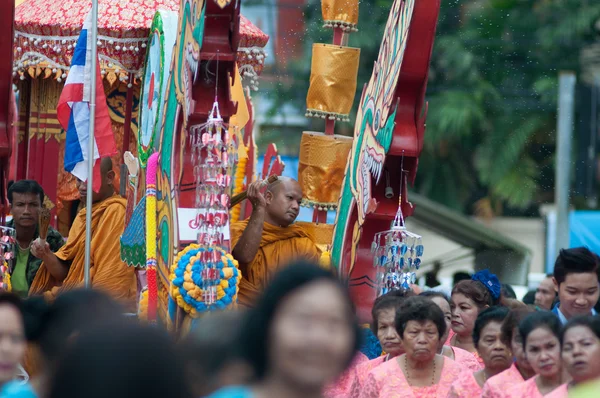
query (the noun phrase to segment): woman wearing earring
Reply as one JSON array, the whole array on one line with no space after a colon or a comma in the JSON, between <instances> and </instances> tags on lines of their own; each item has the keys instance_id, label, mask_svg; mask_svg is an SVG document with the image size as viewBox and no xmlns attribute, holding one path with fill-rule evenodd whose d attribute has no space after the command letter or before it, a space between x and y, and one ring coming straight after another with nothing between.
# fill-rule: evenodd
<instances>
[{"instance_id":1,"label":"woman wearing earring","mask_svg":"<svg viewBox=\"0 0 600 398\"><path fill-rule=\"evenodd\" d=\"M482 398L500 398L504 396L506 391L511 388L516 384L521 383L535 376L535 372L527 360L518 326L525 317L534 312L533 308L526 307L511 310L508 314L502 325L502 338L505 343L511 350L514 360L510 368L491 378L483 385Z\"/></svg>"},{"instance_id":2,"label":"woman wearing earring","mask_svg":"<svg viewBox=\"0 0 600 398\"><path fill-rule=\"evenodd\" d=\"M483 360L485 365L484 369L474 372L463 372L452 385L448 398L468 398L481 396L484 383L490 378L504 371L510 367L511 363L511 353L509 348L502 339L501 332L502 324L508 313L508 309L503 307L491 307L481 312L476 320L473 335L474 343L480 356Z\"/></svg>"},{"instance_id":3,"label":"woman wearing earring","mask_svg":"<svg viewBox=\"0 0 600 398\"><path fill-rule=\"evenodd\" d=\"M421 398L446 398L451 384L465 368L438 353L440 341L445 332L446 326L444 315L438 306L426 297L412 297L406 299L396 317L396 328L401 338L405 353L381 365L370 372L359 398L390 398L394 397Z\"/></svg>"},{"instance_id":4,"label":"woman wearing earring","mask_svg":"<svg viewBox=\"0 0 600 398\"><path fill-rule=\"evenodd\" d=\"M600 317L584 316L574 318L569 321L565 327L561 336L562 354L563 364L572 379L570 383L564 384L545 397L554 398L559 398L566 397L580 385L584 385L595 380L600 380Z\"/></svg>"},{"instance_id":5,"label":"woman wearing earring","mask_svg":"<svg viewBox=\"0 0 600 398\"><path fill-rule=\"evenodd\" d=\"M507 396L511 398L541 398L552 392L564 383L561 360L560 337L562 326L558 317L553 312L535 312L526 317L521 323L519 329L527 359L537 375L509 390Z\"/></svg>"}]
</instances>

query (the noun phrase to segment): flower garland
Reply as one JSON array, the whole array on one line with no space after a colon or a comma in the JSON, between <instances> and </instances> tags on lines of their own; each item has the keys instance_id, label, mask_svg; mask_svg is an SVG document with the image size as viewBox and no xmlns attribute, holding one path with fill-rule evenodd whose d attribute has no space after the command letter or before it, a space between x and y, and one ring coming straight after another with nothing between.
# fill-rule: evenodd
<instances>
[{"instance_id":1,"label":"flower garland","mask_svg":"<svg viewBox=\"0 0 600 398\"><path fill-rule=\"evenodd\" d=\"M148 290L146 289L141 292L138 307L138 318L142 321L147 321L148 319Z\"/></svg>"},{"instance_id":2,"label":"flower garland","mask_svg":"<svg viewBox=\"0 0 600 398\"><path fill-rule=\"evenodd\" d=\"M244 183L246 164L248 160L247 157L243 157L238 160L238 163L236 167L236 171L234 177L234 188L232 193L232 197L242 192L244 187ZM240 214L241 210L241 205L238 204L230 210L230 222L233 223L239 221Z\"/></svg>"},{"instance_id":3,"label":"flower garland","mask_svg":"<svg viewBox=\"0 0 600 398\"><path fill-rule=\"evenodd\" d=\"M156 178L159 154L155 153L148 158L146 173L146 230L146 264L148 288L148 310L147 317L150 322L155 322L156 318L158 299L157 270L157 260L156 256L157 250L157 233L156 210Z\"/></svg>"},{"instance_id":4,"label":"flower garland","mask_svg":"<svg viewBox=\"0 0 600 398\"><path fill-rule=\"evenodd\" d=\"M238 263L231 255L221 248L207 247L196 244L191 244L178 253L171 268L170 277L171 284L170 294L179 307L183 308L192 318L197 318L200 314L208 311L221 310L233 307L237 303L238 286L242 275L238 269ZM215 266L218 278L211 277L207 274L212 270L203 264L202 260L205 256L207 251L215 260ZM216 285L216 301L212 304L206 304L203 299L204 290Z\"/></svg>"},{"instance_id":5,"label":"flower garland","mask_svg":"<svg viewBox=\"0 0 600 398\"><path fill-rule=\"evenodd\" d=\"M12 292L11 276L9 272L8 265L9 264L5 261L4 261L2 266L0 266L0 290L5 290L3 291Z\"/></svg>"},{"instance_id":6,"label":"flower garland","mask_svg":"<svg viewBox=\"0 0 600 398\"><path fill-rule=\"evenodd\" d=\"M329 251L329 246L328 249L321 254L319 261L319 265L323 268L329 270L331 269L331 255Z\"/></svg>"}]
</instances>

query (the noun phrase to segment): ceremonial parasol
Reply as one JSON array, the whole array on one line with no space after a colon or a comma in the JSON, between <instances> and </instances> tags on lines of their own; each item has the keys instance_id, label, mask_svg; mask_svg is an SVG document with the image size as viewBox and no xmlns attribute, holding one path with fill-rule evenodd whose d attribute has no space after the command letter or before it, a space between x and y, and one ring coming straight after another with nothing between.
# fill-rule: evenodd
<instances>
[{"instance_id":1,"label":"ceremonial parasol","mask_svg":"<svg viewBox=\"0 0 600 398\"><path fill-rule=\"evenodd\" d=\"M53 75L59 82L66 77L75 45L85 17L91 8L91 0L64 0L60 2L49 2L45 0L24 0L16 7L15 16L14 60L13 65L14 77L18 74L24 79L24 72L28 73L33 77ZM99 0L98 37L98 52L103 76L113 72L122 81L127 81L130 74L138 78L142 76L149 29L156 11L160 9L178 11L180 0ZM265 55L263 49L269 37L242 15L240 23L240 40L238 65L243 76L250 78L252 84L261 71Z\"/></svg>"}]
</instances>

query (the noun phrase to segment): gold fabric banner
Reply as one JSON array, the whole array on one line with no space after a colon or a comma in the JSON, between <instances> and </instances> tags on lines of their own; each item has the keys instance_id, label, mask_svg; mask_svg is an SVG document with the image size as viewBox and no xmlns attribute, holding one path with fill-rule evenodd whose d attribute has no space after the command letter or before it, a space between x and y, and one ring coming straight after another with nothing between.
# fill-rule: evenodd
<instances>
[{"instance_id":1,"label":"gold fabric banner","mask_svg":"<svg viewBox=\"0 0 600 398\"><path fill-rule=\"evenodd\" d=\"M356 89L360 53L361 49L324 44L313 44L310 84L307 96L307 116L312 117L332 118L332 119L348 121L348 116L352 107Z\"/></svg>"},{"instance_id":2,"label":"gold fabric banner","mask_svg":"<svg viewBox=\"0 0 600 398\"><path fill-rule=\"evenodd\" d=\"M335 209L338 201L349 151L352 146L352 137L336 135L326 135L314 132L303 132L300 148L298 171L298 179L303 191L303 205L307 207L314 207L320 209Z\"/></svg>"},{"instance_id":3,"label":"gold fabric banner","mask_svg":"<svg viewBox=\"0 0 600 398\"><path fill-rule=\"evenodd\" d=\"M321 0L323 21L325 22L324 26L332 28L341 28L346 31L357 31L356 27L358 22L359 3L358 0Z\"/></svg>"},{"instance_id":4,"label":"gold fabric banner","mask_svg":"<svg viewBox=\"0 0 600 398\"><path fill-rule=\"evenodd\" d=\"M301 222L299 221L294 224L299 225L313 237L316 245L320 252L328 251L330 248L333 234L334 224L319 223L319 224L314 223L310 222Z\"/></svg>"}]
</instances>

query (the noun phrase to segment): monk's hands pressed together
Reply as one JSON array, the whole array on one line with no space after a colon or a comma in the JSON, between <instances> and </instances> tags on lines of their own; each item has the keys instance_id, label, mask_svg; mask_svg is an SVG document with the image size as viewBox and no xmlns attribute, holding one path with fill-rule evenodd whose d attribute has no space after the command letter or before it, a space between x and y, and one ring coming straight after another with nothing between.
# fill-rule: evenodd
<instances>
[{"instance_id":1,"label":"monk's hands pressed together","mask_svg":"<svg viewBox=\"0 0 600 398\"><path fill-rule=\"evenodd\" d=\"M260 208L264 209L266 206L266 201L265 197L261 191L263 187L262 181L255 181L248 186L247 193L247 198L252 204L254 210L260 209Z\"/></svg>"},{"instance_id":2,"label":"monk's hands pressed together","mask_svg":"<svg viewBox=\"0 0 600 398\"><path fill-rule=\"evenodd\" d=\"M45 240L40 240L42 239L38 238L32 242L31 247L31 253L36 257L42 260L45 260L52 252L49 245Z\"/></svg>"}]
</instances>

